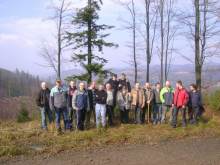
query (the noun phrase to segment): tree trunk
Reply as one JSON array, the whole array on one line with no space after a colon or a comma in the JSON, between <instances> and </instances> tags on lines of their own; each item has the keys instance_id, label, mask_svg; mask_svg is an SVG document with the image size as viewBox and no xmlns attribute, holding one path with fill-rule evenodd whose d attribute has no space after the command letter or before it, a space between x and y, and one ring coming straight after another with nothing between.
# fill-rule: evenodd
<instances>
[{"instance_id":1,"label":"tree trunk","mask_svg":"<svg viewBox=\"0 0 220 165\"><path fill-rule=\"evenodd\" d=\"M90 67L92 63L92 48L91 33L92 29L91 28L92 24L92 20L90 19L89 18L88 25L88 53L87 51L88 55L88 70L87 68L88 74L88 78L87 83L91 83L92 79L92 73ZM91 10L91 6L92 0L88 0L88 6Z\"/></svg>"},{"instance_id":2,"label":"tree trunk","mask_svg":"<svg viewBox=\"0 0 220 165\"><path fill-rule=\"evenodd\" d=\"M149 81L150 77L150 64L151 60L150 47L150 23L148 22L150 22L149 18L150 20L149 16L150 18L149 14L150 10L149 12L150 8L150 0L145 0L146 16L146 33L147 37L146 38L146 57L147 65L146 78L146 82L149 82L150 80Z\"/></svg>"},{"instance_id":3,"label":"tree trunk","mask_svg":"<svg viewBox=\"0 0 220 165\"><path fill-rule=\"evenodd\" d=\"M195 20L196 18L195 23L195 71L196 83L199 89L201 89L201 85L202 71L202 64L200 64L201 57L200 56L200 5L199 0L196 0L194 1L195 5Z\"/></svg>"},{"instance_id":4,"label":"tree trunk","mask_svg":"<svg viewBox=\"0 0 220 165\"><path fill-rule=\"evenodd\" d=\"M161 39L161 73L160 82L163 87L164 77L163 78L164 71L164 24L163 26L164 20L164 1L162 0L160 0L160 23Z\"/></svg>"}]
</instances>

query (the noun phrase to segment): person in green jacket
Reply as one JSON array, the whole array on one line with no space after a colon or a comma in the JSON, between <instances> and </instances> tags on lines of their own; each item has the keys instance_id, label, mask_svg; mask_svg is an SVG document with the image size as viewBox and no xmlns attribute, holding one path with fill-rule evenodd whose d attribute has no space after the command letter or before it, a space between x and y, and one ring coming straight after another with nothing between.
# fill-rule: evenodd
<instances>
[{"instance_id":1,"label":"person in green jacket","mask_svg":"<svg viewBox=\"0 0 220 165\"><path fill-rule=\"evenodd\" d=\"M161 123L163 123L167 122L168 119L172 120L172 109L173 101L174 93L174 89L171 85L170 81L166 81L165 87L163 88L162 89L160 93L160 99L162 103L162 114Z\"/></svg>"}]
</instances>

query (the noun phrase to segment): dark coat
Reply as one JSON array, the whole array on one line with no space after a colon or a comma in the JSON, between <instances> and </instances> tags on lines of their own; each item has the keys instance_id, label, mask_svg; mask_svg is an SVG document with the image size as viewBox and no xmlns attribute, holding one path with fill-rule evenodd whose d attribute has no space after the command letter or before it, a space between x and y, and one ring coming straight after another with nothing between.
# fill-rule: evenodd
<instances>
[{"instance_id":1,"label":"dark coat","mask_svg":"<svg viewBox=\"0 0 220 165\"><path fill-rule=\"evenodd\" d=\"M37 106L42 107L49 107L50 94L50 90L48 88L45 90L41 89L38 94L36 100L36 102Z\"/></svg>"},{"instance_id":2,"label":"dark coat","mask_svg":"<svg viewBox=\"0 0 220 165\"><path fill-rule=\"evenodd\" d=\"M131 92L131 87L130 83L127 79L123 80L120 79L119 82L119 90L120 90L124 87L128 89L128 92Z\"/></svg>"},{"instance_id":3,"label":"dark coat","mask_svg":"<svg viewBox=\"0 0 220 165\"><path fill-rule=\"evenodd\" d=\"M96 91L96 97L95 98L96 104L106 104L107 98L107 92L105 90L99 91L100 90Z\"/></svg>"},{"instance_id":4,"label":"dark coat","mask_svg":"<svg viewBox=\"0 0 220 165\"><path fill-rule=\"evenodd\" d=\"M69 87L68 91L68 95L67 99L68 107L72 107L72 97L77 88L76 87L74 88Z\"/></svg>"}]
</instances>

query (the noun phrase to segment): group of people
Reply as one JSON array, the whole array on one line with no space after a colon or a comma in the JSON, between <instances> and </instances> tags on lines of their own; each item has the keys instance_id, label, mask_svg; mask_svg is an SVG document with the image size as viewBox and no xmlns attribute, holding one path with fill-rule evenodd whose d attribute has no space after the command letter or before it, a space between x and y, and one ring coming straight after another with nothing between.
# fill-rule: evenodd
<instances>
[{"instance_id":1,"label":"group of people","mask_svg":"<svg viewBox=\"0 0 220 165\"><path fill-rule=\"evenodd\" d=\"M122 74L118 80L117 75L114 74L106 83L97 85L94 80L87 88L84 82L80 82L78 88L75 81L70 81L69 87L63 86L61 80L57 80L55 87L49 90L46 83L42 82L40 91L37 98L37 105L40 107L42 124L42 129L47 129L46 115L47 117L48 115L49 123L53 123L53 114L55 114L55 121L58 132L62 132L61 125L61 118L63 118L64 124L64 130L73 130L74 126L78 130L83 130L90 127L90 122L92 115L97 128L101 127L112 126L115 124L116 118L115 110L119 110L120 122L124 124L132 123L137 124L151 123L155 125L159 124L170 123L173 128L177 127L177 123L178 113L181 112L182 120L182 126L186 128L187 121L191 124L196 124L204 109L202 103L201 94L194 83L190 85L190 91L187 91L184 87L181 81L177 81L175 89L172 87L170 81L166 81L165 86L162 88L160 83L156 83L153 88L149 82L145 83L144 87L141 87L140 83L136 83L132 90L130 83L127 79L125 74Z\"/></svg>"}]
</instances>

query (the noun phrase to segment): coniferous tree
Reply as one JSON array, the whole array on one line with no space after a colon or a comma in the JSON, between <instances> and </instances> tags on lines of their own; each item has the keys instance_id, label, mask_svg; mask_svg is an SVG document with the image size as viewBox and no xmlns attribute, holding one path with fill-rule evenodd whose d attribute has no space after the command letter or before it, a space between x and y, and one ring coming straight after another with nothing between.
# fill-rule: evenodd
<instances>
[{"instance_id":1,"label":"coniferous tree","mask_svg":"<svg viewBox=\"0 0 220 165\"><path fill-rule=\"evenodd\" d=\"M92 80L93 75L97 76L101 76L105 75L109 72L103 68L108 61L104 58L97 55L98 52L103 52L103 47L114 47L118 45L110 42L105 41L105 38L109 36L110 34L104 32L115 27L110 26L103 24L100 25L96 22L99 20L99 16L98 12L101 10L102 0L88 0L87 6L80 9L73 18L72 23L74 26L74 32L67 32L67 36L69 45L73 46L74 54L72 58L74 62L78 63L82 66L85 71L85 73L81 75L73 75L71 78L87 81L89 84Z\"/></svg>"}]
</instances>

